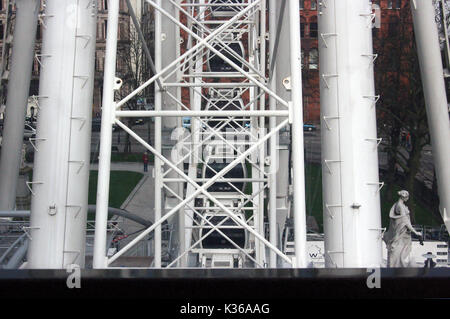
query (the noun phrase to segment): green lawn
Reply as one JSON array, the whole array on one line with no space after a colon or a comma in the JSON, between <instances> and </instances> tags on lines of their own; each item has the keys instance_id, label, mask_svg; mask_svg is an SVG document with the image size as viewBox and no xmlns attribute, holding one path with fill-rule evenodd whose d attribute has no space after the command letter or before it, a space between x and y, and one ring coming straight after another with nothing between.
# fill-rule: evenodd
<instances>
[{"instance_id":1,"label":"green lawn","mask_svg":"<svg viewBox=\"0 0 450 319\"><path fill-rule=\"evenodd\" d=\"M319 232L323 232L323 224L322 201L322 175L321 166L318 164L313 164L305 163L305 185L306 189L305 193L306 199L306 214L309 216L314 216L316 220L319 227Z\"/></svg>"},{"instance_id":2,"label":"green lawn","mask_svg":"<svg viewBox=\"0 0 450 319\"><path fill-rule=\"evenodd\" d=\"M111 171L110 176L109 207L119 208L142 178L143 174L135 172L125 171ZM90 205L95 205L96 203L97 179L98 175L98 171L94 170L90 171L89 186L89 197L88 201Z\"/></svg>"},{"instance_id":3,"label":"green lawn","mask_svg":"<svg viewBox=\"0 0 450 319\"><path fill-rule=\"evenodd\" d=\"M322 196L322 177L321 166L318 164L307 163L305 167L306 197L306 213L315 217L321 231L323 231L323 219ZM432 215L430 209L418 203L414 205L409 201L407 205L411 211L414 211L415 215L415 224L434 226L438 226L441 224ZM385 186L381 191L381 199L382 221L383 227L389 227L389 212L394 202L387 202L385 199L387 195L386 192L387 188ZM400 186L395 186L393 192L393 198L399 198L396 194L400 189Z\"/></svg>"}]
</instances>

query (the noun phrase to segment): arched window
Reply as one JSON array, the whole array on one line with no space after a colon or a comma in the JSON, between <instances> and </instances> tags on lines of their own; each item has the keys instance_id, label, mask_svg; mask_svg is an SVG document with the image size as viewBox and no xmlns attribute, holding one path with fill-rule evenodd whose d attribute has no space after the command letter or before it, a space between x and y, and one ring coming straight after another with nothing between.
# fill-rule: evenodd
<instances>
[{"instance_id":1,"label":"arched window","mask_svg":"<svg viewBox=\"0 0 450 319\"><path fill-rule=\"evenodd\" d=\"M311 10L317 10L317 0L311 0Z\"/></svg>"}]
</instances>

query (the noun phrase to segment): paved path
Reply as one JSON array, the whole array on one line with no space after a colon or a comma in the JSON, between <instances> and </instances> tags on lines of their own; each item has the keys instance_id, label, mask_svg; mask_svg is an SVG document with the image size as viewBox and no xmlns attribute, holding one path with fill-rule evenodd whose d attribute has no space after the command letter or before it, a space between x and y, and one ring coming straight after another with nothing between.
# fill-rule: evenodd
<instances>
[{"instance_id":1,"label":"paved path","mask_svg":"<svg viewBox=\"0 0 450 319\"><path fill-rule=\"evenodd\" d=\"M154 221L154 179L151 173L153 167L149 165L149 172L146 173L130 194L121 207L123 209L147 220ZM144 228L144 226L132 221L125 219L121 226L121 227L126 234L130 234L137 233L121 240L121 248L138 235L140 230ZM124 168L128 167L127 171L133 168L131 165L117 165L115 168L120 170ZM137 171L142 172L142 164L133 166Z\"/></svg>"},{"instance_id":2,"label":"paved path","mask_svg":"<svg viewBox=\"0 0 450 319\"><path fill-rule=\"evenodd\" d=\"M114 171L130 171L137 172L145 174L143 171L143 163L133 162L112 162L111 165L111 170ZM93 163L95 164L90 164L90 170L98 170L98 163ZM150 165L149 167L149 172L151 172Z\"/></svg>"}]
</instances>

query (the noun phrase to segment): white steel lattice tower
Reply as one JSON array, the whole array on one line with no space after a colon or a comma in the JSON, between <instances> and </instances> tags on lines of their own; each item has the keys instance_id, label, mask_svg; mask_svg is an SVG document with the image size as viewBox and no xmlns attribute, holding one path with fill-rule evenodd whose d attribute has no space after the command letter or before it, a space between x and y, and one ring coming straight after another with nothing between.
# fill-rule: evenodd
<instances>
[{"instance_id":1,"label":"white steel lattice tower","mask_svg":"<svg viewBox=\"0 0 450 319\"><path fill-rule=\"evenodd\" d=\"M325 243L325 261L327 267L377 267L381 266L382 235L379 192L382 185L379 181L377 148L380 141L377 137L375 106L378 99L374 89L373 63L376 57L373 53L372 40L372 17L371 2L367 0L331 0L320 5L319 24L320 76L322 145L323 204Z\"/></svg>"},{"instance_id":2,"label":"white steel lattice tower","mask_svg":"<svg viewBox=\"0 0 450 319\"><path fill-rule=\"evenodd\" d=\"M277 23L267 21L267 0L228 1L206 0L193 1L189 0L145 0L155 13L155 60L148 53L147 58L153 74L150 79L127 91L124 99L114 100L114 91L121 90L121 80L116 78L116 64L118 13L118 1L110 1L105 69L94 257L94 268L106 268L123 256L142 240L152 239L154 250L152 267L267 267L276 267L278 261L290 266L306 267L305 253L306 237L304 182L299 6L297 0L282 2L270 1L271 7L284 15L285 35L290 36L291 48L285 51L285 43L277 47ZM155 155L155 204L149 217L154 222L112 256L106 256L106 235L108 192L111 151L111 131L113 122ZM155 117L155 141L152 145L123 123L123 118ZM294 208L289 214L295 219L295 256L287 256L281 249L280 236L290 206ZM155 87L155 110L123 110L125 104L140 96L152 83ZM293 206L289 204L288 192L289 152L292 152ZM164 251L163 233L172 229L171 251ZM129 1L127 1L137 32L142 32ZM282 147L275 144L280 131L288 142ZM290 87L278 83L291 75ZM268 169L279 160L278 170ZM182 134L174 134L174 129L181 130ZM278 60L283 67L275 69Z\"/></svg>"},{"instance_id":3,"label":"white steel lattice tower","mask_svg":"<svg viewBox=\"0 0 450 319\"><path fill-rule=\"evenodd\" d=\"M74 263L84 268L84 261L89 171L91 124L94 72L94 58L96 34L96 20L97 12L96 1L88 0L47 0L43 19L45 26L43 36L42 53L39 57L41 66L37 136L34 142L35 150L35 157L32 187L32 202L29 234L31 238L28 254L28 268L64 268Z\"/></svg>"}]
</instances>

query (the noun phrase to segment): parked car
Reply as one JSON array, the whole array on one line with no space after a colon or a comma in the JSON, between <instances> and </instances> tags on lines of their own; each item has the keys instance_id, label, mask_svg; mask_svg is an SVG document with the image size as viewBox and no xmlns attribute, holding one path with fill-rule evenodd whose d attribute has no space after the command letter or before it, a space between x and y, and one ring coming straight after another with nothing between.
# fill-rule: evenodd
<instances>
[{"instance_id":1,"label":"parked car","mask_svg":"<svg viewBox=\"0 0 450 319\"><path fill-rule=\"evenodd\" d=\"M141 118L137 119L136 119L134 123L134 125L144 125L146 123L145 119Z\"/></svg>"},{"instance_id":2,"label":"parked car","mask_svg":"<svg viewBox=\"0 0 450 319\"><path fill-rule=\"evenodd\" d=\"M308 123L304 123L304 131L315 131L317 129L315 125L313 124Z\"/></svg>"},{"instance_id":3,"label":"parked car","mask_svg":"<svg viewBox=\"0 0 450 319\"><path fill-rule=\"evenodd\" d=\"M189 117L183 117L182 120L182 126L187 129L190 129L191 125L191 118Z\"/></svg>"}]
</instances>

